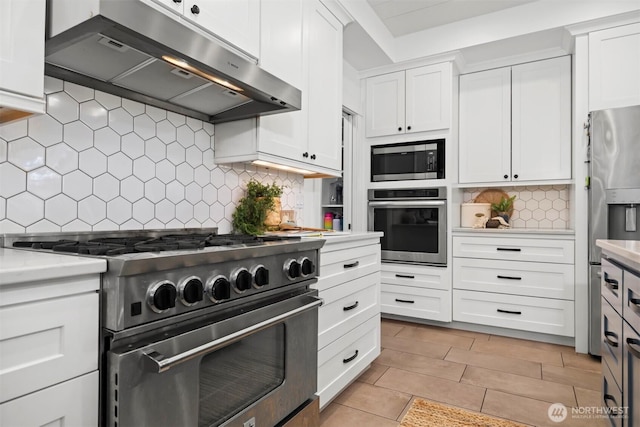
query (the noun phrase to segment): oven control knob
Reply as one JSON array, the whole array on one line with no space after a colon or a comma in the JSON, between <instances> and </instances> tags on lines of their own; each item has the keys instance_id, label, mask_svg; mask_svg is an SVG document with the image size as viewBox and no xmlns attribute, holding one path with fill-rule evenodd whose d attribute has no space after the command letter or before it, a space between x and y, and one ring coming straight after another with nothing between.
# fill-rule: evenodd
<instances>
[{"instance_id":1,"label":"oven control knob","mask_svg":"<svg viewBox=\"0 0 640 427\"><path fill-rule=\"evenodd\" d=\"M252 276L250 272L245 268L239 268L233 272L231 277L233 286L235 291L240 294L252 288Z\"/></svg>"},{"instance_id":2,"label":"oven control knob","mask_svg":"<svg viewBox=\"0 0 640 427\"><path fill-rule=\"evenodd\" d=\"M315 271L315 266L313 262L308 258L304 257L299 260L299 262L301 267L300 268L302 277L306 277L314 273Z\"/></svg>"},{"instance_id":3,"label":"oven control knob","mask_svg":"<svg viewBox=\"0 0 640 427\"><path fill-rule=\"evenodd\" d=\"M262 265L258 265L252 269L253 277L253 286L256 288L260 288L264 286L269 284L269 272L267 268Z\"/></svg>"},{"instance_id":4,"label":"oven control knob","mask_svg":"<svg viewBox=\"0 0 640 427\"><path fill-rule=\"evenodd\" d=\"M175 285L168 281L156 283L149 291L148 294L148 303L154 312L161 313L171 308L175 307L177 292Z\"/></svg>"},{"instance_id":5,"label":"oven control knob","mask_svg":"<svg viewBox=\"0 0 640 427\"><path fill-rule=\"evenodd\" d=\"M228 279L225 276L219 275L209 280L207 287L207 292L210 299L214 302L220 302L224 300L230 299L231 295L231 285Z\"/></svg>"},{"instance_id":6,"label":"oven control knob","mask_svg":"<svg viewBox=\"0 0 640 427\"><path fill-rule=\"evenodd\" d=\"M182 282L179 286L179 290L180 298L183 304L189 306L194 305L203 300L204 287L202 281L198 277L192 276L182 281Z\"/></svg>"},{"instance_id":7,"label":"oven control knob","mask_svg":"<svg viewBox=\"0 0 640 427\"><path fill-rule=\"evenodd\" d=\"M293 280L300 277L301 275L301 266L299 262L293 259L289 259L291 260L286 261L284 265L284 271L287 276L290 280Z\"/></svg>"}]
</instances>

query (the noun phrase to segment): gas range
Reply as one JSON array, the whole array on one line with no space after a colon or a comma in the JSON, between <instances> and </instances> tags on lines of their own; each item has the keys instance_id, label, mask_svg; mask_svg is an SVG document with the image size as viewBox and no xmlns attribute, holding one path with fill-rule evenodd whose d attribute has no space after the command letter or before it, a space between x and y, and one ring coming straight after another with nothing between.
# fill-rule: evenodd
<instances>
[{"instance_id":1,"label":"gas range","mask_svg":"<svg viewBox=\"0 0 640 427\"><path fill-rule=\"evenodd\" d=\"M107 259L107 270L102 277L102 327L115 332L163 320L174 322L223 308L231 308L298 285L314 283L316 279L319 251L324 241L316 239L303 240L297 237L233 235L218 235L215 228L193 229L60 233L8 234L3 236L3 246L19 249L61 253Z\"/></svg>"}]
</instances>

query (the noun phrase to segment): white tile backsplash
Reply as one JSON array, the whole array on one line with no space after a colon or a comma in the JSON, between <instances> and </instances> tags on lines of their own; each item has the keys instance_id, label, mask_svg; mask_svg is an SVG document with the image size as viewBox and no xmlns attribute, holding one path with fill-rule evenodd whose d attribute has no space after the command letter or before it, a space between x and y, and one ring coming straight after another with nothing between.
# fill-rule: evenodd
<instances>
[{"instance_id":1,"label":"white tile backsplash","mask_svg":"<svg viewBox=\"0 0 640 427\"><path fill-rule=\"evenodd\" d=\"M214 126L198 120L46 76L47 114L0 126L0 233L76 231L155 228L207 227L218 226L221 233L231 232L232 214L239 199L243 196L246 182L252 178L285 186L282 201L283 209L297 210L297 217L302 218L303 177L299 175L242 164L214 165Z\"/></svg>"},{"instance_id":2,"label":"white tile backsplash","mask_svg":"<svg viewBox=\"0 0 640 427\"><path fill-rule=\"evenodd\" d=\"M511 187L502 189L510 196L516 196L513 206L514 210L510 223L513 228L556 229L571 229L569 219L569 193L567 185L550 185L546 186ZM472 202L484 188L469 188L464 190L463 197L463 202Z\"/></svg>"}]
</instances>

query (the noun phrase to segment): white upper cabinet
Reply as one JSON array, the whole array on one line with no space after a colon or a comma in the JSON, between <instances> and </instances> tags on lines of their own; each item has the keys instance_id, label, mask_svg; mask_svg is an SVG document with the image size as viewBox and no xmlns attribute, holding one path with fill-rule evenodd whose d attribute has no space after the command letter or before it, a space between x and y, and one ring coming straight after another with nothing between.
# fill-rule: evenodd
<instances>
[{"instance_id":1,"label":"white upper cabinet","mask_svg":"<svg viewBox=\"0 0 640 427\"><path fill-rule=\"evenodd\" d=\"M589 111L636 105L640 105L640 23L632 24L589 33Z\"/></svg>"},{"instance_id":2,"label":"white upper cabinet","mask_svg":"<svg viewBox=\"0 0 640 427\"><path fill-rule=\"evenodd\" d=\"M33 113L45 113L44 88L44 76L45 8L46 4L45 0L1 0L0 5L0 124Z\"/></svg>"},{"instance_id":3,"label":"white upper cabinet","mask_svg":"<svg viewBox=\"0 0 640 427\"><path fill-rule=\"evenodd\" d=\"M570 56L556 58L460 76L459 183L482 183L565 180L571 178L571 69Z\"/></svg>"},{"instance_id":4,"label":"white upper cabinet","mask_svg":"<svg viewBox=\"0 0 640 427\"><path fill-rule=\"evenodd\" d=\"M166 0L153 0L176 12L183 14L185 18L257 59L259 54L260 32L260 0L186 0L182 1Z\"/></svg>"},{"instance_id":5,"label":"white upper cabinet","mask_svg":"<svg viewBox=\"0 0 640 427\"><path fill-rule=\"evenodd\" d=\"M320 173L340 175L342 167L342 144L341 133L342 111L342 24L318 0L282 0L262 2L260 63L261 67L300 89L302 93L302 110L216 125L216 142L215 163L224 163L260 160Z\"/></svg>"},{"instance_id":6,"label":"white upper cabinet","mask_svg":"<svg viewBox=\"0 0 640 427\"><path fill-rule=\"evenodd\" d=\"M366 137L374 137L446 129L450 127L451 91L451 81L452 69L450 63L441 63L382 75L369 78L366 83Z\"/></svg>"}]
</instances>

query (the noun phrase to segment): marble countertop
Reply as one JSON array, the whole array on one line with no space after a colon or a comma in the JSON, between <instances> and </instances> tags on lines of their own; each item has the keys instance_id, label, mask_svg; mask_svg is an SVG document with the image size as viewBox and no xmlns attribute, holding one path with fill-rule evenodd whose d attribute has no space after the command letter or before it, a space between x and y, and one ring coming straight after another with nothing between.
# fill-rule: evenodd
<instances>
[{"instance_id":1,"label":"marble countertop","mask_svg":"<svg viewBox=\"0 0 640 427\"><path fill-rule=\"evenodd\" d=\"M326 244L341 242L362 240L374 238L380 238L385 234L381 232L318 232L306 235L302 235L301 237L308 238L320 238L325 239Z\"/></svg>"},{"instance_id":2,"label":"marble countertop","mask_svg":"<svg viewBox=\"0 0 640 427\"><path fill-rule=\"evenodd\" d=\"M610 240L598 239L596 241L596 245L606 252L615 255L621 261L627 260L634 264L632 267L640 266L640 241L624 240Z\"/></svg>"},{"instance_id":3,"label":"marble countertop","mask_svg":"<svg viewBox=\"0 0 640 427\"><path fill-rule=\"evenodd\" d=\"M484 228L474 229L476 228L455 227L451 230L455 233L496 233L519 234L537 234L556 235L573 236L575 235L575 231L571 229L551 229L545 228L541 229L529 228L510 228L506 229Z\"/></svg>"},{"instance_id":4,"label":"marble countertop","mask_svg":"<svg viewBox=\"0 0 640 427\"><path fill-rule=\"evenodd\" d=\"M98 274L106 271L107 267L106 260L94 258L48 253L6 248L0 248L0 286L29 282L46 280L90 274Z\"/></svg>"}]
</instances>

